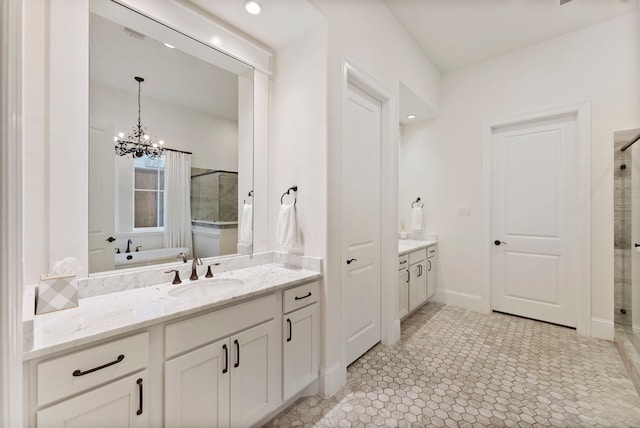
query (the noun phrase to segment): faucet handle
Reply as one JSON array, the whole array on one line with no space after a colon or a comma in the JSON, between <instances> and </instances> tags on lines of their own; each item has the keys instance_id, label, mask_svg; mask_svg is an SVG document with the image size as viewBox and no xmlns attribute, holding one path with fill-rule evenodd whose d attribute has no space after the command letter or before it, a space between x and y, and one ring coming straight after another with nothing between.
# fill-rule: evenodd
<instances>
[{"instance_id":1,"label":"faucet handle","mask_svg":"<svg viewBox=\"0 0 640 428\"><path fill-rule=\"evenodd\" d=\"M135 251L136 252L138 252L140 247L141 248L144 246L139 245L141 246L136 246Z\"/></svg>"},{"instance_id":2,"label":"faucet handle","mask_svg":"<svg viewBox=\"0 0 640 428\"><path fill-rule=\"evenodd\" d=\"M208 265L206 274L205 275L206 278L211 278L213 277L213 273L211 271L211 265Z\"/></svg>"},{"instance_id":3,"label":"faucet handle","mask_svg":"<svg viewBox=\"0 0 640 428\"><path fill-rule=\"evenodd\" d=\"M175 274L172 284L179 284L182 282L179 276L179 270L175 269L173 270L167 271L164 273L170 273L175 272Z\"/></svg>"}]
</instances>

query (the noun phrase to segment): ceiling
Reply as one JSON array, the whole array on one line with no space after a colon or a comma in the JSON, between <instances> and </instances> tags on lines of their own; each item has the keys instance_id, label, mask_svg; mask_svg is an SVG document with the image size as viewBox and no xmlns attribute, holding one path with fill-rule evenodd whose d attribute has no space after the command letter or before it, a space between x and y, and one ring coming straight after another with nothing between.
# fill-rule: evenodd
<instances>
[{"instance_id":1,"label":"ceiling","mask_svg":"<svg viewBox=\"0 0 640 428\"><path fill-rule=\"evenodd\" d=\"M91 14L90 82L136 94L138 88L133 76L142 76L145 80L142 86L142 97L195 109L232 120L237 120L238 103L237 98L238 76L217 66L179 50L167 48L163 43L145 34L142 38L134 37L124 30L123 26L95 14Z\"/></svg>"},{"instance_id":2,"label":"ceiling","mask_svg":"<svg viewBox=\"0 0 640 428\"><path fill-rule=\"evenodd\" d=\"M638 0L573 0L561 6L557 0L382 0L441 72L446 72L459 68L561 35L638 9Z\"/></svg>"},{"instance_id":3,"label":"ceiling","mask_svg":"<svg viewBox=\"0 0 640 428\"><path fill-rule=\"evenodd\" d=\"M446 72L552 38L638 9L639 0L572 0L559 7L560 0L382 0L441 72ZM174 0L202 11L227 23L276 51L324 20L323 15L307 0L259 0L263 7L261 15L249 15L243 8L243 0ZM366 3L371 0L338 0L342 2Z\"/></svg>"}]
</instances>

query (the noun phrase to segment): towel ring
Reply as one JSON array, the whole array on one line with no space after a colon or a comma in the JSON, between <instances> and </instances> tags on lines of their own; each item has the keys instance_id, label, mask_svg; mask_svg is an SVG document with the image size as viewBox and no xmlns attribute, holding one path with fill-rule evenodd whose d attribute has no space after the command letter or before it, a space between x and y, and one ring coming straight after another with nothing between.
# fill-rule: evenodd
<instances>
[{"instance_id":1,"label":"towel ring","mask_svg":"<svg viewBox=\"0 0 640 428\"><path fill-rule=\"evenodd\" d=\"M253 197L254 195L254 191L252 190L248 192L248 197ZM243 200L243 203L246 203L246 200Z\"/></svg>"},{"instance_id":2,"label":"towel ring","mask_svg":"<svg viewBox=\"0 0 640 428\"><path fill-rule=\"evenodd\" d=\"M421 199L419 196L416 200L411 203L411 207L414 208L415 208L415 205L413 204L418 204L421 200ZM425 206L422 204L420 204L420 208L422 208Z\"/></svg>"},{"instance_id":3,"label":"towel ring","mask_svg":"<svg viewBox=\"0 0 640 428\"><path fill-rule=\"evenodd\" d=\"M289 195L291 191L296 192L297 192L298 188L297 185L293 185L295 186L290 187L287 191L282 194L281 199L281 205L283 205L284 204L283 199L285 195ZM295 206L297 202L297 198L295 195L294 197L294 204Z\"/></svg>"}]
</instances>

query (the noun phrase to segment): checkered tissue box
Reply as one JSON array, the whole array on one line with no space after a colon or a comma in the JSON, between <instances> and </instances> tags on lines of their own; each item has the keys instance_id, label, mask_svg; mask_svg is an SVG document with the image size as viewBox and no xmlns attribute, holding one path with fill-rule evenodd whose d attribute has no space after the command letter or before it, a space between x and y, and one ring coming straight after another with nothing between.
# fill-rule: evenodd
<instances>
[{"instance_id":1,"label":"checkered tissue box","mask_svg":"<svg viewBox=\"0 0 640 428\"><path fill-rule=\"evenodd\" d=\"M35 314L37 315L59 310L71 308L78 306L78 292L76 274L55 276L42 276L39 285L36 290L35 301Z\"/></svg>"}]
</instances>

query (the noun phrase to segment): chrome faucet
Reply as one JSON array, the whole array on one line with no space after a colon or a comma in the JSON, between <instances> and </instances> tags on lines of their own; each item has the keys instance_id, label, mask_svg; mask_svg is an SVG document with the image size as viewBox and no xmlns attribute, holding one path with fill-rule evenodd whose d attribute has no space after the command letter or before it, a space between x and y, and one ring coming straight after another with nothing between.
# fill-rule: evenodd
<instances>
[{"instance_id":1,"label":"chrome faucet","mask_svg":"<svg viewBox=\"0 0 640 428\"><path fill-rule=\"evenodd\" d=\"M188 262L187 261L187 256L184 252L180 252L177 256L177 260L181 260L184 263Z\"/></svg>"},{"instance_id":2,"label":"chrome faucet","mask_svg":"<svg viewBox=\"0 0 640 428\"><path fill-rule=\"evenodd\" d=\"M190 280L198 280L197 269L197 265L201 265L203 264L201 259L195 256L192 262L192 270L190 278Z\"/></svg>"},{"instance_id":3,"label":"chrome faucet","mask_svg":"<svg viewBox=\"0 0 640 428\"><path fill-rule=\"evenodd\" d=\"M130 239L128 239L127 247L125 253L129 253L131 252L130 245L133 244L132 240Z\"/></svg>"}]
</instances>

